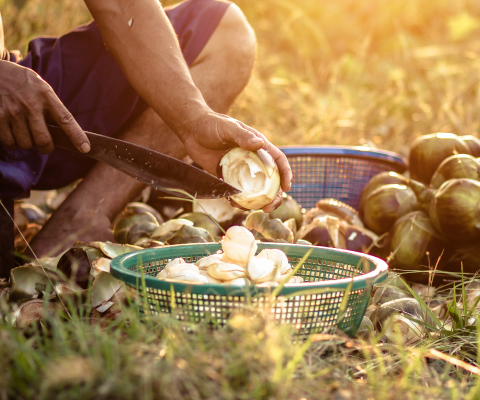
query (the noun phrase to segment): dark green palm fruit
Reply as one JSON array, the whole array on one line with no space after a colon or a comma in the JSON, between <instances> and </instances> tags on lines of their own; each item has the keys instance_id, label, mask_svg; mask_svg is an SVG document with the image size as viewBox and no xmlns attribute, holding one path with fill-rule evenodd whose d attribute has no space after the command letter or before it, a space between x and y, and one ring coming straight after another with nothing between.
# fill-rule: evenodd
<instances>
[{"instance_id":1,"label":"dark green palm fruit","mask_svg":"<svg viewBox=\"0 0 480 400\"><path fill-rule=\"evenodd\" d=\"M113 231L115 240L119 243L124 244L132 244L141 237L150 237L154 230L159 227L159 225L155 216L149 212L143 212L124 217L118 220L114 226Z\"/></svg>"},{"instance_id":2,"label":"dark green palm fruit","mask_svg":"<svg viewBox=\"0 0 480 400\"><path fill-rule=\"evenodd\" d=\"M251 213L250 213L246 220L246 228L250 230L256 230L266 238L275 239L280 239L285 241L289 243L293 243L294 238L293 233L287 226L285 226L281 220L277 218L273 219L270 218L269 214L265 213L261 211L256 211Z\"/></svg>"},{"instance_id":3,"label":"dark green palm fruit","mask_svg":"<svg viewBox=\"0 0 480 400\"><path fill-rule=\"evenodd\" d=\"M83 289L87 289L92 279L90 272L91 266L87 253L83 248L71 248L62 255L57 265L57 270L63 273L67 279L71 280Z\"/></svg>"},{"instance_id":4,"label":"dark green palm fruit","mask_svg":"<svg viewBox=\"0 0 480 400\"><path fill-rule=\"evenodd\" d=\"M193 208L192 201L180 199L166 198L165 197L169 196L162 192L155 189L152 189L148 202L148 204L158 211L161 215L164 222L169 220L173 218L178 218L179 215L193 211L192 208Z\"/></svg>"},{"instance_id":5,"label":"dark green palm fruit","mask_svg":"<svg viewBox=\"0 0 480 400\"><path fill-rule=\"evenodd\" d=\"M435 265L438 259L447 246L440 234L433 226L428 215L422 211L415 211L405 215L396 221L389 234L390 248L392 256L389 264L393 268L405 270L416 270ZM407 279L414 280L414 274L408 274Z\"/></svg>"},{"instance_id":6,"label":"dark green palm fruit","mask_svg":"<svg viewBox=\"0 0 480 400\"><path fill-rule=\"evenodd\" d=\"M214 242L214 239L206 229L194 227L193 226L183 225L171 238L166 241L166 244L171 245L178 244L197 243L201 243Z\"/></svg>"},{"instance_id":7,"label":"dark green palm fruit","mask_svg":"<svg viewBox=\"0 0 480 400\"><path fill-rule=\"evenodd\" d=\"M475 157L480 157L480 139L475 136L471 135L467 135L463 136L459 136L467 146L469 149L468 155L469 154Z\"/></svg>"},{"instance_id":8,"label":"dark green palm fruit","mask_svg":"<svg viewBox=\"0 0 480 400\"><path fill-rule=\"evenodd\" d=\"M300 229L303 220L302 216L301 207L292 196L283 193L282 198L282 204L275 210L269 213L271 219L277 218L284 222L292 218L294 218L298 229Z\"/></svg>"},{"instance_id":9,"label":"dark green palm fruit","mask_svg":"<svg viewBox=\"0 0 480 400\"><path fill-rule=\"evenodd\" d=\"M370 193L381 186L390 184L407 185L408 179L402 175L397 173L393 171L384 171L372 177L369 181L364 187L361 194L360 198L359 207L359 214L363 219L363 210L366 199Z\"/></svg>"},{"instance_id":10,"label":"dark green palm fruit","mask_svg":"<svg viewBox=\"0 0 480 400\"><path fill-rule=\"evenodd\" d=\"M208 215L202 212L194 212L190 213L183 214L178 218L189 220L195 224L192 226L202 228L207 230L215 240L219 240L223 233L218 222Z\"/></svg>"},{"instance_id":11,"label":"dark green palm fruit","mask_svg":"<svg viewBox=\"0 0 480 400\"><path fill-rule=\"evenodd\" d=\"M452 155L457 154L469 154L469 148L461 138L454 134L450 133L434 133L427 135L421 136L414 141L410 149L409 158L409 169L411 178L421 182L425 184L429 184L435 171L443 160Z\"/></svg>"},{"instance_id":12,"label":"dark green palm fruit","mask_svg":"<svg viewBox=\"0 0 480 400\"><path fill-rule=\"evenodd\" d=\"M235 226L241 226L245 227L246 223L245 224L246 219L250 213L250 211L243 211L237 210L234 215L232 219L229 220L222 223L221 224L222 227L226 232L230 227Z\"/></svg>"},{"instance_id":13,"label":"dark green palm fruit","mask_svg":"<svg viewBox=\"0 0 480 400\"><path fill-rule=\"evenodd\" d=\"M381 235L389 231L397 219L410 212L418 209L417 203L417 199L413 191L410 187L403 185L390 184L379 187L369 194L365 201L364 210L364 220L365 226L376 234Z\"/></svg>"},{"instance_id":14,"label":"dark green palm fruit","mask_svg":"<svg viewBox=\"0 0 480 400\"><path fill-rule=\"evenodd\" d=\"M480 182L470 179L463 179L452 179L446 182L436 191L430 192L431 198L428 209L428 213L433 225L439 230L446 239L453 242L463 244L480 239Z\"/></svg>"},{"instance_id":15,"label":"dark green palm fruit","mask_svg":"<svg viewBox=\"0 0 480 400\"><path fill-rule=\"evenodd\" d=\"M326 212L331 213L338 217L342 221L344 221L352 225L363 227L363 223L361 219L357 210L347 204L340 201L332 198L322 199L317 202L316 205L317 208Z\"/></svg>"},{"instance_id":16,"label":"dark green palm fruit","mask_svg":"<svg viewBox=\"0 0 480 400\"><path fill-rule=\"evenodd\" d=\"M437 189L447 180L458 178L466 178L476 180L480 180L480 161L476 158L467 154L457 154L449 157L442 161L432 177L430 184L431 187Z\"/></svg>"}]
</instances>

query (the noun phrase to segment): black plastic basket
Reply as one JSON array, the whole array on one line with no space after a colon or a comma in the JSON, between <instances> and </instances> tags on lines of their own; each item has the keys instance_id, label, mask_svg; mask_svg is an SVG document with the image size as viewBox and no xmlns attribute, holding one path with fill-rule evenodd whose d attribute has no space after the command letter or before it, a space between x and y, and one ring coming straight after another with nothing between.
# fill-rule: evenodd
<instances>
[{"instance_id":1,"label":"black plastic basket","mask_svg":"<svg viewBox=\"0 0 480 400\"><path fill-rule=\"evenodd\" d=\"M324 146L304 146L300 147L284 147L280 148L287 156L293 172L293 178L292 187L289 193L303 207L308 209L314 207L317 201L324 198L334 198L358 209L361 192L370 179L377 174L384 171L394 171L402 174L407 168L406 160L396 153L364 147Z\"/></svg>"}]
</instances>

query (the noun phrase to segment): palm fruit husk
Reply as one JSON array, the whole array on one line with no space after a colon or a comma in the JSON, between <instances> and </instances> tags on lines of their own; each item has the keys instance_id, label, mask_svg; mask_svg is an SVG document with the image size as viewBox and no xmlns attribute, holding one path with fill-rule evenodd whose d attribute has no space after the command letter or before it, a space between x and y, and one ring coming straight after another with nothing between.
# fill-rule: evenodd
<instances>
[{"instance_id":1,"label":"palm fruit husk","mask_svg":"<svg viewBox=\"0 0 480 400\"><path fill-rule=\"evenodd\" d=\"M160 213L162 217L164 222L175 218L184 213L192 212L192 201L180 199L166 198L166 194L156 189L152 189L151 193L147 203L155 209Z\"/></svg>"},{"instance_id":2,"label":"palm fruit husk","mask_svg":"<svg viewBox=\"0 0 480 400\"><path fill-rule=\"evenodd\" d=\"M409 184L418 193L417 197L421 200L421 205L427 212L433 225L448 240L456 243L465 244L480 238L480 192L480 182L470 179L461 178L448 180L437 190L431 190L412 180Z\"/></svg>"},{"instance_id":3,"label":"palm fruit husk","mask_svg":"<svg viewBox=\"0 0 480 400\"><path fill-rule=\"evenodd\" d=\"M306 240L314 245L338 248L342 249L346 249L346 241L344 233L344 224L336 217L328 215L323 215L323 216L315 218L310 224L302 227L297 233L297 239Z\"/></svg>"},{"instance_id":4,"label":"palm fruit husk","mask_svg":"<svg viewBox=\"0 0 480 400\"><path fill-rule=\"evenodd\" d=\"M90 272L91 266L87 253L83 248L70 248L60 259L57 265L57 270L63 273L67 279L71 280L84 289L88 287L92 279Z\"/></svg>"},{"instance_id":5,"label":"palm fruit husk","mask_svg":"<svg viewBox=\"0 0 480 400\"><path fill-rule=\"evenodd\" d=\"M390 184L407 185L408 179L402 175L397 173L393 171L384 171L372 177L362 190L359 203L359 214L362 219L363 217L363 212L365 201L369 194L379 187Z\"/></svg>"},{"instance_id":6,"label":"palm fruit husk","mask_svg":"<svg viewBox=\"0 0 480 400\"><path fill-rule=\"evenodd\" d=\"M17 328L24 329L36 323L41 322L45 318L46 314L53 314L57 312L63 310L58 304L46 301L42 299L33 299L21 303L16 310L12 313L12 322L13 326Z\"/></svg>"},{"instance_id":7,"label":"palm fruit husk","mask_svg":"<svg viewBox=\"0 0 480 400\"><path fill-rule=\"evenodd\" d=\"M223 198L218 199L196 199L193 203L192 207L193 213L201 213L209 215L213 219L219 223L224 223L231 220L235 216L236 210L230 203L227 199Z\"/></svg>"},{"instance_id":8,"label":"palm fruit husk","mask_svg":"<svg viewBox=\"0 0 480 400\"><path fill-rule=\"evenodd\" d=\"M316 205L317 208L326 212L331 213L336 216L342 221L344 221L352 225L363 227L363 223L361 219L357 210L347 204L340 201L332 198L322 199L317 202Z\"/></svg>"},{"instance_id":9,"label":"palm fruit husk","mask_svg":"<svg viewBox=\"0 0 480 400\"><path fill-rule=\"evenodd\" d=\"M374 247L378 246L378 242L379 238L375 233L365 228L348 224L344 224L344 235L346 243L346 249L348 250L360 252L367 253L371 252Z\"/></svg>"},{"instance_id":10,"label":"palm fruit husk","mask_svg":"<svg viewBox=\"0 0 480 400\"><path fill-rule=\"evenodd\" d=\"M206 229L210 234L216 241L219 239L222 234L222 230L218 222L208 215L203 212L193 212L191 213L182 214L179 218L188 220L192 221L195 227Z\"/></svg>"},{"instance_id":11,"label":"palm fruit husk","mask_svg":"<svg viewBox=\"0 0 480 400\"><path fill-rule=\"evenodd\" d=\"M410 149L409 158L409 169L411 178L428 185L435 171L443 160L452 155L457 154L469 154L469 148L461 138L454 134L450 133L434 133L427 135L421 136L414 141Z\"/></svg>"},{"instance_id":12,"label":"palm fruit husk","mask_svg":"<svg viewBox=\"0 0 480 400\"><path fill-rule=\"evenodd\" d=\"M14 243L15 251L19 253L23 253L27 247L27 243L30 243L31 241L38 233L41 230L42 226L34 223L30 223L24 227L21 231L15 230Z\"/></svg>"},{"instance_id":13,"label":"palm fruit husk","mask_svg":"<svg viewBox=\"0 0 480 400\"><path fill-rule=\"evenodd\" d=\"M389 231L397 219L410 212L418 209L417 203L417 199L413 191L410 187L403 185L390 184L379 187L369 194L365 201L364 210L364 220L365 226L376 234L381 235Z\"/></svg>"},{"instance_id":14,"label":"palm fruit husk","mask_svg":"<svg viewBox=\"0 0 480 400\"><path fill-rule=\"evenodd\" d=\"M466 178L476 180L480 180L480 161L476 158L467 154L457 154L449 157L442 161L432 177L430 184L431 187L437 189L447 180L458 178Z\"/></svg>"},{"instance_id":15,"label":"palm fruit husk","mask_svg":"<svg viewBox=\"0 0 480 400\"><path fill-rule=\"evenodd\" d=\"M292 218L295 220L297 229L300 229L303 221L303 218L300 205L296 201L292 196L282 193L282 204L275 210L269 213L271 219L279 218L283 223Z\"/></svg>"},{"instance_id":16,"label":"palm fruit husk","mask_svg":"<svg viewBox=\"0 0 480 400\"><path fill-rule=\"evenodd\" d=\"M144 237L149 238L152 234L159 226L158 222L154 215L149 212L145 212L141 213L137 213L118 219L113 229L114 237L117 242L123 244L132 244L139 239Z\"/></svg>"},{"instance_id":17,"label":"palm fruit husk","mask_svg":"<svg viewBox=\"0 0 480 400\"><path fill-rule=\"evenodd\" d=\"M374 329L373 325L371 321L368 317L364 316L363 316L358 329L355 335L356 338L364 339L364 340L368 338L370 335L374 333Z\"/></svg>"},{"instance_id":18,"label":"palm fruit husk","mask_svg":"<svg viewBox=\"0 0 480 400\"><path fill-rule=\"evenodd\" d=\"M47 268L44 268L40 266L27 265L14 268L10 271L10 280L9 301L16 302L23 299L27 299L39 296L38 284L39 285L43 286L45 291L52 291L55 283L62 280L62 277L55 272Z\"/></svg>"},{"instance_id":19,"label":"palm fruit husk","mask_svg":"<svg viewBox=\"0 0 480 400\"><path fill-rule=\"evenodd\" d=\"M95 278L92 285L91 290L91 302L93 307L96 308L107 302L111 300L114 295L118 292L123 291L123 287L122 282L115 278L110 274L106 272L100 272Z\"/></svg>"},{"instance_id":20,"label":"palm fruit husk","mask_svg":"<svg viewBox=\"0 0 480 400\"><path fill-rule=\"evenodd\" d=\"M283 224L281 220L277 218L273 219L270 218L269 214L265 213L261 211L255 211L248 216L246 220L246 225L247 229L254 230L258 232L266 238L275 239L273 240L279 239L287 241L289 243L293 243L294 239L293 233L287 226Z\"/></svg>"},{"instance_id":21,"label":"palm fruit husk","mask_svg":"<svg viewBox=\"0 0 480 400\"><path fill-rule=\"evenodd\" d=\"M480 139L473 135L463 135L465 136L460 136L460 137L467 146L469 150L468 154L469 154L475 157L480 157Z\"/></svg>"},{"instance_id":22,"label":"palm fruit husk","mask_svg":"<svg viewBox=\"0 0 480 400\"><path fill-rule=\"evenodd\" d=\"M15 223L19 229L23 231L30 224L35 224L41 226L44 224L47 218L47 214L43 210L36 206L32 204L21 202L17 202L14 206L14 219Z\"/></svg>"},{"instance_id":23,"label":"palm fruit husk","mask_svg":"<svg viewBox=\"0 0 480 400\"><path fill-rule=\"evenodd\" d=\"M202 228L185 225L183 225L173 236L166 241L166 244L171 245L178 244L197 243L201 243L214 242L215 240L207 230Z\"/></svg>"},{"instance_id":24,"label":"palm fruit husk","mask_svg":"<svg viewBox=\"0 0 480 400\"><path fill-rule=\"evenodd\" d=\"M384 326L398 323L400 332L403 332L404 339L406 341L422 334L423 330L421 323L426 323L434 327L433 320L427 313L423 311L418 301L414 298L399 298L379 305L371 315L370 318L376 330L381 331ZM390 326L390 329L386 329L386 334L390 341L397 339L399 335L390 334L388 333L396 330ZM395 317L393 322L391 318L396 314L403 314L404 318ZM409 317L418 320L419 322L410 321L414 324L410 326Z\"/></svg>"},{"instance_id":25,"label":"palm fruit husk","mask_svg":"<svg viewBox=\"0 0 480 400\"><path fill-rule=\"evenodd\" d=\"M161 224L164 222L163 218L157 210L153 207L145 203L141 202L132 202L127 204L123 210L117 215L112 224L114 227L118 222L119 220L130 217L136 214L150 213L154 217L157 224Z\"/></svg>"},{"instance_id":26,"label":"palm fruit husk","mask_svg":"<svg viewBox=\"0 0 480 400\"><path fill-rule=\"evenodd\" d=\"M390 250L392 254L390 265L393 268L404 270L416 270L435 265L439 257L447 246L439 232L433 226L428 215L422 211L414 211L403 216L396 221L389 234ZM423 281L425 274L408 274L407 279L417 281Z\"/></svg>"},{"instance_id":27,"label":"palm fruit husk","mask_svg":"<svg viewBox=\"0 0 480 400\"><path fill-rule=\"evenodd\" d=\"M184 219L176 218L178 219L172 219L165 222L161 225L152 233L151 238L162 242L166 242L169 239L174 236L177 231L182 228L183 225L192 226L195 224L192 221Z\"/></svg>"},{"instance_id":28,"label":"palm fruit husk","mask_svg":"<svg viewBox=\"0 0 480 400\"><path fill-rule=\"evenodd\" d=\"M93 246L97 246L101 250L103 254L112 259L120 255L126 254L135 251L142 250L142 247L126 244L121 244L109 242L90 242L86 244Z\"/></svg>"},{"instance_id":29,"label":"palm fruit husk","mask_svg":"<svg viewBox=\"0 0 480 400\"><path fill-rule=\"evenodd\" d=\"M381 287L377 288L371 300L371 304L380 305L388 302L393 300L397 300L405 298L414 298L411 294L395 286L386 285Z\"/></svg>"},{"instance_id":30,"label":"palm fruit husk","mask_svg":"<svg viewBox=\"0 0 480 400\"><path fill-rule=\"evenodd\" d=\"M221 223L222 229L226 230L233 226L240 226L245 227L246 225L246 219L250 213L250 211L246 211L240 210L239 211L238 208L233 217L229 220Z\"/></svg>"}]
</instances>

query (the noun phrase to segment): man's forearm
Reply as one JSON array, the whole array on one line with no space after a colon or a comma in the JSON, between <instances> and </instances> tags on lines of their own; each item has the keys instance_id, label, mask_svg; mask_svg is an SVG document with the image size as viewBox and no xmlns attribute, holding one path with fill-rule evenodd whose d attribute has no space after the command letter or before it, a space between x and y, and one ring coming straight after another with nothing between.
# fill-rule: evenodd
<instances>
[{"instance_id":1,"label":"man's forearm","mask_svg":"<svg viewBox=\"0 0 480 400\"><path fill-rule=\"evenodd\" d=\"M136 2L125 0L111 0L107 1L85 0L99 28L105 43L116 59L130 83L143 98L181 138L185 133L182 129L185 123L210 111L201 94L194 84L180 49L176 36L160 3L155 0L147 0Z\"/></svg>"}]
</instances>

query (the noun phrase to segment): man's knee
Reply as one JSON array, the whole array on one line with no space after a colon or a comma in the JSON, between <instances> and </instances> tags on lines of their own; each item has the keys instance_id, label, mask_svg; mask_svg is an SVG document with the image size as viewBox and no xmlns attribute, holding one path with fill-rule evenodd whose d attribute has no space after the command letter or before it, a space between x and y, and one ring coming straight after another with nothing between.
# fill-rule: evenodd
<instances>
[{"instance_id":1,"label":"man's knee","mask_svg":"<svg viewBox=\"0 0 480 400\"><path fill-rule=\"evenodd\" d=\"M230 64L234 67L248 66L250 71L254 61L256 52L256 40L254 32L243 13L237 5L231 4L226 11L215 31L204 49L193 65L197 64L211 57L218 57L219 53L228 58Z\"/></svg>"}]
</instances>

